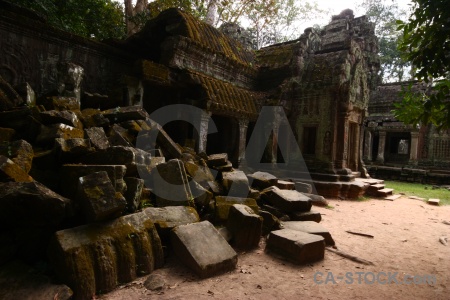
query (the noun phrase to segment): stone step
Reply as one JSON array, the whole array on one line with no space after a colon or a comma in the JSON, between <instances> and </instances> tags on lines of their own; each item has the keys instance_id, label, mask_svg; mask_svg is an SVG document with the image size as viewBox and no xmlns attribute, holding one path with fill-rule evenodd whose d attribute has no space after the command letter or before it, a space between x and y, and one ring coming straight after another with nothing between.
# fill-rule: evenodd
<instances>
[{"instance_id":1,"label":"stone step","mask_svg":"<svg viewBox=\"0 0 450 300\"><path fill-rule=\"evenodd\" d=\"M381 189L377 191L377 197L386 197L392 195L392 194L394 190L395 189L387 188L383 188L385 189Z\"/></svg>"},{"instance_id":2,"label":"stone step","mask_svg":"<svg viewBox=\"0 0 450 300\"><path fill-rule=\"evenodd\" d=\"M403 195L397 194L393 195L392 195L385 198L385 200L388 200L393 201L401 197Z\"/></svg>"}]
</instances>

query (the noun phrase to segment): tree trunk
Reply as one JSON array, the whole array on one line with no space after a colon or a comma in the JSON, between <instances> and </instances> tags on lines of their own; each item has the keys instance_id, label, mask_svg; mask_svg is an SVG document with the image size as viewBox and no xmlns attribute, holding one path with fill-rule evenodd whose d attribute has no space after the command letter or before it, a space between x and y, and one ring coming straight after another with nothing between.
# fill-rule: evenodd
<instances>
[{"instance_id":1,"label":"tree trunk","mask_svg":"<svg viewBox=\"0 0 450 300\"><path fill-rule=\"evenodd\" d=\"M207 7L206 23L211 24L209 25L215 26L217 21L217 9L218 11L217 4L217 0L210 0Z\"/></svg>"}]
</instances>

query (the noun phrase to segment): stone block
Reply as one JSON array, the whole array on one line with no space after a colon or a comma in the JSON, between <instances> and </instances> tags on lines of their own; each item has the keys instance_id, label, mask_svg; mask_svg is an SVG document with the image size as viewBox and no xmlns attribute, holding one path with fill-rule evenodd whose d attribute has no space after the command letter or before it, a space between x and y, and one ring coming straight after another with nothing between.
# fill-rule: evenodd
<instances>
[{"instance_id":1,"label":"stone block","mask_svg":"<svg viewBox=\"0 0 450 300\"><path fill-rule=\"evenodd\" d=\"M0 76L0 111L4 111L12 109L14 107L20 106L24 101L23 100L20 96L12 87L9 83Z\"/></svg>"},{"instance_id":2,"label":"stone block","mask_svg":"<svg viewBox=\"0 0 450 300\"><path fill-rule=\"evenodd\" d=\"M213 175L208 167L195 162L191 160L192 161L185 161L184 164L187 174L197 182L201 184L204 186L206 185L208 181L214 181L215 179Z\"/></svg>"},{"instance_id":3,"label":"stone block","mask_svg":"<svg viewBox=\"0 0 450 300\"><path fill-rule=\"evenodd\" d=\"M134 212L139 208L141 201L141 196L144 185L144 180L139 178L131 177L125 177L124 180L126 184L126 190L123 194L127 202L127 210L130 212Z\"/></svg>"},{"instance_id":4,"label":"stone block","mask_svg":"<svg viewBox=\"0 0 450 300\"><path fill-rule=\"evenodd\" d=\"M283 222L282 224L284 228L300 231L305 232L310 234L319 235L323 237L325 241L326 245L332 246L336 244L335 243L330 233L325 227L318 223L313 221L291 221L287 222Z\"/></svg>"},{"instance_id":5,"label":"stone block","mask_svg":"<svg viewBox=\"0 0 450 300\"><path fill-rule=\"evenodd\" d=\"M15 86L14 87L14 88L20 96L25 102L25 106L32 107L36 106L36 94L29 83L27 82L22 82Z\"/></svg>"},{"instance_id":6,"label":"stone block","mask_svg":"<svg viewBox=\"0 0 450 300\"><path fill-rule=\"evenodd\" d=\"M207 221L202 222L178 226L171 231L171 242L174 250L180 260L190 268L199 276L203 278L209 277L221 273L232 270L236 267L237 261L237 254L213 225Z\"/></svg>"},{"instance_id":7,"label":"stone block","mask_svg":"<svg viewBox=\"0 0 450 300\"><path fill-rule=\"evenodd\" d=\"M295 190L302 193L312 193L312 188L311 184L300 182L295 182Z\"/></svg>"},{"instance_id":8,"label":"stone block","mask_svg":"<svg viewBox=\"0 0 450 300\"><path fill-rule=\"evenodd\" d=\"M277 177L269 173L259 171L252 174L249 174L248 177L251 178L252 182L251 184L253 188L254 188L261 189L259 190L265 189L271 186L276 186L278 181Z\"/></svg>"},{"instance_id":9,"label":"stone block","mask_svg":"<svg viewBox=\"0 0 450 300\"><path fill-rule=\"evenodd\" d=\"M133 140L132 136L130 135L126 129L117 124L115 124L110 128L108 140L110 145L114 146L118 146L131 147L133 144L132 140Z\"/></svg>"},{"instance_id":10,"label":"stone block","mask_svg":"<svg viewBox=\"0 0 450 300\"><path fill-rule=\"evenodd\" d=\"M307 233L290 229L282 229L280 230L272 231L269 235L267 240L266 249L278 254L296 263L301 264L311 263L320 260L324 258L325 247L324 238L321 236Z\"/></svg>"},{"instance_id":11,"label":"stone block","mask_svg":"<svg viewBox=\"0 0 450 300\"><path fill-rule=\"evenodd\" d=\"M14 261L5 265L0 268L0 292L2 300L30 299L35 300L45 300L49 299L68 300L72 298L73 292L68 286L61 284L53 284L50 278L42 274L42 273L19 261Z\"/></svg>"},{"instance_id":12,"label":"stone block","mask_svg":"<svg viewBox=\"0 0 450 300\"><path fill-rule=\"evenodd\" d=\"M226 226L233 236L232 240L235 247L242 249L251 249L257 247L259 243L262 231L263 218L255 213L251 208L245 205L239 204L235 204L230 207L229 214Z\"/></svg>"},{"instance_id":13,"label":"stone block","mask_svg":"<svg viewBox=\"0 0 450 300\"><path fill-rule=\"evenodd\" d=\"M210 167L214 167L226 165L228 161L228 157L227 153L221 153L219 154L215 154L209 155L207 161L207 165Z\"/></svg>"},{"instance_id":14,"label":"stone block","mask_svg":"<svg viewBox=\"0 0 450 300\"><path fill-rule=\"evenodd\" d=\"M26 173L21 167L5 156L1 155L0 156L0 181L7 182L5 181L24 182L29 182L33 181L33 178Z\"/></svg>"},{"instance_id":15,"label":"stone block","mask_svg":"<svg viewBox=\"0 0 450 300\"><path fill-rule=\"evenodd\" d=\"M428 204L432 205L436 205L439 206L440 204L440 199L435 199L431 198L428 200Z\"/></svg>"},{"instance_id":16,"label":"stone block","mask_svg":"<svg viewBox=\"0 0 450 300\"><path fill-rule=\"evenodd\" d=\"M83 129L83 125L81 121L75 113L71 111L63 111L49 110L51 111L47 111L41 112L39 113L39 117L43 125L49 125L61 123L78 129Z\"/></svg>"},{"instance_id":17,"label":"stone block","mask_svg":"<svg viewBox=\"0 0 450 300\"><path fill-rule=\"evenodd\" d=\"M278 208L267 204L263 204L261 207L261 209L266 211L272 214L280 220L283 221L290 221L290 219L289 215Z\"/></svg>"},{"instance_id":18,"label":"stone block","mask_svg":"<svg viewBox=\"0 0 450 300\"><path fill-rule=\"evenodd\" d=\"M263 218L262 233L264 236L268 234L272 231L281 229L281 223L279 219L275 216L269 212L262 210L259 215Z\"/></svg>"},{"instance_id":19,"label":"stone block","mask_svg":"<svg viewBox=\"0 0 450 300\"><path fill-rule=\"evenodd\" d=\"M303 193L305 196L311 199L312 205L321 207L325 207L328 206L329 203L328 202L323 196L319 195L304 193Z\"/></svg>"},{"instance_id":20,"label":"stone block","mask_svg":"<svg viewBox=\"0 0 450 300\"><path fill-rule=\"evenodd\" d=\"M295 183L293 182L282 180L278 180L277 184L275 185L279 188L285 190L295 190Z\"/></svg>"},{"instance_id":21,"label":"stone block","mask_svg":"<svg viewBox=\"0 0 450 300\"><path fill-rule=\"evenodd\" d=\"M189 184L194 201L195 204L201 207L203 206L207 206L209 204L213 197L213 193L208 190L207 190L201 185L194 180L189 180Z\"/></svg>"},{"instance_id":22,"label":"stone block","mask_svg":"<svg viewBox=\"0 0 450 300\"><path fill-rule=\"evenodd\" d=\"M90 128L86 128L85 131L85 137L89 139L91 143L96 149L103 150L109 147L110 145L108 139L104 130L102 127L92 127Z\"/></svg>"},{"instance_id":23,"label":"stone block","mask_svg":"<svg viewBox=\"0 0 450 300\"><path fill-rule=\"evenodd\" d=\"M68 139L66 140L58 137L55 141L54 147L55 151L59 157L60 160L66 162L75 160L81 156L94 152L96 149L92 148L89 140L80 138Z\"/></svg>"},{"instance_id":24,"label":"stone block","mask_svg":"<svg viewBox=\"0 0 450 300\"><path fill-rule=\"evenodd\" d=\"M77 198L81 205L82 211L88 223L89 222L97 222L116 218L122 215L126 207L127 203L121 193L116 192L108 176L107 172L101 171L84 176L79 178L78 185Z\"/></svg>"},{"instance_id":25,"label":"stone block","mask_svg":"<svg viewBox=\"0 0 450 300\"><path fill-rule=\"evenodd\" d=\"M215 216L218 221L224 221L228 219L229 211L231 207L235 204L241 204L249 206L255 213L259 213L259 208L257 204L255 199L249 198L230 197L220 196L216 196L215 211Z\"/></svg>"},{"instance_id":26,"label":"stone block","mask_svg":"<svg viewBox=\"0 0 450 300\"><path fill-rule=\"evenodd\" d=\"M21 227L30 227L39 226L56 227L71 213L70 200L61 196L39 183L40 182L14 182L0 183L0 223L2 228Z\"/></svg>"},{"instance_id":27,"label":"stone block","mask_svg":"<svg viewBox=\"0 0 450 300\"><path fill-rule=\"evenodd\" d=\"M5 128L1 127L0 130L0 142L8 142L12 141L12 140L16 133L16 132L17 131L12 128Z\"/></svg>"},{"instance_id":28,"label":"stone block","mask_svg":"<svg viewBox=\"0 0 450 300\"><path fill-rule=\"evenodd\" d=\"M304 212L292 212L288 214L289 217L291 221L313 221L319 223L320 223L321 219L321 214L318 212L311 210L310 211Z\"/></svg>"},{"instance_id":29,"label":"stone block","mask_svg":"<svg viewBox=\"0 0 450 300\"><path fill-rule=\"evenodd\" d=\"M103 293L113 290L117 285L133 281L138 277L151 273L154 269L163 266L163 254L161 242L154 225L152 221L144 212L140 212L118 218L110 222L95 223L56 232L49 245L49 258L59 279L70 287L74 292L74 299L92 299L96 294Z\"/></svg>"},{"instance_id":30,"label":"stone block","mask_svg":"<svg viewBox=\"0 0 450 300\"><path fill-rule=\"evenodd\" d=\"M148 116L147 112L141 107L139 106L128 106L124 107L120 107L109 109L105 111L102 112L103 116L107 118L110 122L111 123L119 123L130 120L145 120Z\"/></svg>"},{"instance_id":31,"label":"stone block","mask_svg":"<svg viewBox=\"0 0 450 300\"><path fill-rule=\"evenodd\" d=\"M41 144L48 144L53 145L54 140L57 138L67 139L80 138L84 138L84 133L82 130L60 123L59 124L55 124L47 126L41 126L41 130L39 134L36 139L36 143Z\"/></svg>"},{"instance_id":32,"label":"stone block","mask_svg":"<svg viewBox=\"0 0 450 300\"><path fill-rule=\"evenodd\" d=\"M51 96L44 99L40 99L41 101L42 102L37 104L42 104L45 108L47 110L51 110L66 111L64 110L75 111L80 110L80 104L79 100L75 97L52 96Z\"/></svg>"},{"instance_id":33,"label":"stone block","mask_svg":"<svg viewBox=\"0 0 450 300\"><path fill-rule=\"evenodd\" d=\"M262 199L268 202L272 205L278 208L287 213L295 211L308 211L311 209L312 203L310 198L294 190L281 190L275 186L264 190L261 194Z\"/></svg>"},{"instance_id":34,"label":"stone block","mask_svg":"<svg viewBox=\"0 0 450 300\"><path fill-rule=\"evenodd\" d=\"M81 116L80 118L85 128L98 127L107 128L110 124L109 120L100 113L102 112L97 109L89 108L81 110Z\"/></svg>"},{"instance_id":35,"label":"stone block","mask_svg":"<svg viewBox=\"0 0 450 300\"><path fill-rule=\"evenodd\" d=\"M170 137L160 125L154 125L151 130L151 134L157 134L156 142L157 142L163 153L166 158L171 158L169 159L177 158L181 158L182 156L182 150L180 146L173 141Z\"/></svg>"},{"instance_id":36,"label":"stone block","mask_svg":"<svg viewBox=\"0 0 450 300\"><path fill-rule=\"evenodd\" d=\"M222 184L228 196L237 197L247 197L250 191L249 182L247 177L244 172L239 170L228 172L222 172Z\"/></svg>"},{"instance_id":37,"label":"stone block","mask_svg":"<svg viewBox=\"0 0 450 300\"><path fill-rule=\"evenodd\" d=\"M0 154L7 157L20 167L27 173L29 172L32 166L33 156L34 158L34 152L32 146L27 141L23 140L19 140L12 142L8 142L0 144Z\"/></svg>"}]
</instances>

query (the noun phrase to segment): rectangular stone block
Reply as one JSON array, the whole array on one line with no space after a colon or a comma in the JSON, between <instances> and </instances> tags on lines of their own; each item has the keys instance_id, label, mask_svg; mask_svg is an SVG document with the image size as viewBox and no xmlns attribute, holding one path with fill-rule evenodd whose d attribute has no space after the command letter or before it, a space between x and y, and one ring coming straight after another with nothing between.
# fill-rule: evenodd
<instances>
[{"instance_id":1,"label":"rectangular stone block","mask_svg":"<svg viewBox=\"0 0 450 300\"><path fill-rule=\"evenodd\" d=\"M249 198L230 197L220 196L216 196L215 210L215 214L216 220L221 221L226 221L228 218L230 208L235 204L241 204L249 206L255 213L259 213L259 207L255 199Z\"/></svg>"},{"instance_id":2,"label":"rectangular stone block","mask_svg":"<svg viewBox=\"0 0 450 300\"><path fill-rule=\"evenodd\" d=\"M282 210L287 213L295 211L308 211L311 209L312 203L310 198L294 190L281 190L277 187L274 186L264 190L261 194L262 199L268 202L272 205Z\"/></svg>"},{"instance_id":3,"label":"rectangular stone block","mask_svg":"<svg viewBox=\"0 0 450 300\"><path fill-rule=\"evenodd\" d=\"M282 229L280 230L272 231L269 235L267 242L266 248L296 263L301 264L311 263L320 260L324 258L325 247L324 238L321 236L307 233L290 229Z\"/></svg>"},{"instance_id":4,"label":"rectangular stone block","mask_svg":"<svg viewBox=\"0 0 450 300\"><path fill-rule=\"evenodd\" d=\"M222 153L218 154L213 154L208 156L207 163L209 167L214 167L226 165L228 161L228 157L227 153Z\"/></svg>"},{"instance_id":5,"label":"rectangular stone block","mask_svg":"<svg viewBox=\"0 0 450 300\"><path fill-rule=\"evenodd\" d=\"M85 132L85 137L89 139L92 145L97 149L102 150L108 148L110 145L108 139L104 130L102 127L92 127L84 130Z\"/></svg>"},{"instance_id":6,"label":"rectangular stone block","mask_svg":"<svg viewBox=\"0 0 450 300\"><path fill-rule=\"evenodd\" d=\"M300 182L295 182L295 190L302 193L312 193L312 188L311 184Z\"/></svg>"},{"instance_id":7,"label":"rectangular stone block","mask_svg":"<svg viewBox=\"0 0 450 300\"><path fill-rule=\"evenodd\" d=\"M144 109L142 107L138 106L127 106L125 107L119 107L110 109L102 112L103 116L107 118L110 122L111 123L118 123L130 120L145 120L148 115Z\"/></svg>"},{"instance_id":8,"label":"rectangular stone block","mask_svg":"<svg viewBox=\"0 0 450 300\"><path fill-rule=\"evenodd\" d=\"M275 185L279 188L285 190L295 190L295 183L293 182L282 180L278 180L277 184Z\"/></svg>"},{"instance_id":9,"label":"rectangular stone block","mask_svg":"<svg viewBox=\"0 0 450 300\"><path fill-rule=\"evenodd\" d=\"M437 207L440 203L440 199L435 199L431 198L428 200L428 204L435 205L437 205Z\"/></svg>"},{"instance_id":10,"label":"rectangular stone block","mask_svg":"<svg viewBox=\"0 0 450 300\"><path fill-rule=\"evenodd\" d=\"M264 172L258 171L256 172L248 175L248 176L252 182L251 181L251 186L254 188L260 189L261 190L272 186L276 186L278 181L277 177L267 172Z\"/></svg>"},{"instance_id":11,"label":"rectangular stone block","mask_svg":"<svg viewBox=\"0 0 450 300\"><path fill-rule=\"evenodd\" d=\"M44 144L49 143L51 146L56 138L68 139L79 138L84 138L84 132L77 128L60 123L47 126L41 126L41 130L39 134L36 139L36 143L40 144Z\"/></svg>"},{"instance_id":12,"label":"rectangular stone block","mask_svg":"<svg viewBox=\"0 0 450 300\"><path fill-rule=\"evenodd\" d=\"M40 121L41 119L42 124L47 125L55 124L60 123L73 127L80 129L83 129L83 126L77 115L74 112L70 111L62 111L50 110L48 111L40 112L39 115Z\"/></svg>"},{"instance_id":13,"label":"rectangular stone block","mask_svg":"<svg viewBox=\"0 0 450 300\"><path fill-rule=\"evenodd\" d=\"M0 156L0 181L4 181L25 182L29 182L33 181L33 178L26 173L21 167L5 156L1 155Z\"/></svg>"},{"instance_id":14,"label":"rectangular stone block","mask_svg":"<svg viewBox=\"0 0 450 300\"><path fill-rule=\"evenodd\" d=\"M232 270L236 267L237 261L237 254L213 225L207 221L178 226L171 231L171 242L174 250L180 260L190 268L199 276L203 278L209 277L221 273Z\"/></svg>"},{"instance_id":15,"label":"rectangular stone block","mask_svg":"<svg viewBox=\"0 0 450 300\"><path fill-rule=\"evenodd\" d=\"M237 197L247 197L250 191L250 188L248 179L244 172L239 170L228 172L222 172L222 184L228 196Z\"/></svg>"},{"instance_id":16,"label":"rectangular stone block","mask_svg":"<svg viewBox=\"0 0 450 300\"><path fill-rule=\"evenodd\" d=\"M283 222L282 224L284 228L300 231L305 232L311 234L319 235L323 237L325 241L326 245L332 246L336 244L335 243L329 231L322 225L316 222L312 221L291 221L287 222Z\"/></svg>"},{"instance_id":17,"label":"rectangular stone block","mask_svg":"<svg viewBox=\"0 0 450 300\"><path fill-rule=\"evenodd\" d=\"M23 169L28 174L32 166L32 163L34 156L33 146L24 140L16 140L18 141L0 143L0 155L6 156ZM1 136L1 131L0 134Z\"/></svg>"},{"instance_id":18,"label":"rectangular stone block","mask_svg":"<svg viewBox=\"0 0 450 300\"><path fill-rule=\"evenodd\" d=\"M230 208L226 228L231 232L232 236L233 245L241 249L251 249L257 247L259 243L262 231L263 218L255 213L251 208L245 205L239 204L235 204Z\"/></svg>"},{"instance_id":19,"label":"rectangular stone block","mask_svg":"<svg viewBox=\"0 0 450 300\"><path fill-rule=\"evenodd\" d=\"M56 232L49 246L49 258L60 281L68 285L74 292L74 300L92 299L96 294L110 291L118 285L135 280L139 276L150 274L154 269L163 266L163 254L161 242L152 220L143 212L121 217L110 222L91 224Z\"/></svg>"},{"instance_id":20,"label":"rectangular stone block","mask_svg":"<svg viewBox=\"0 0 450 300\"><path fill-rule=\"evenodd\" d=\"M141 196L144 185L144 180L139 178L131 177L125 177L124 180L126 184L127 189L126 190L123 194L127 202L127 210L130 212L134 212L139 208L141 201Z\"/></svg>"},{"instance_id":21,"label":"rectangular stone block","mask_svg":"<svg viewBox=\"0 0 450 300\"><path fill-rule=\"evenodd\" d=\"M289 217L291 221L313 221L319 223L320 223L321 219L321 214L318 212L311 210L312 211L304 212L292 212L288 214Z\"/></svg>"}]
</instances>

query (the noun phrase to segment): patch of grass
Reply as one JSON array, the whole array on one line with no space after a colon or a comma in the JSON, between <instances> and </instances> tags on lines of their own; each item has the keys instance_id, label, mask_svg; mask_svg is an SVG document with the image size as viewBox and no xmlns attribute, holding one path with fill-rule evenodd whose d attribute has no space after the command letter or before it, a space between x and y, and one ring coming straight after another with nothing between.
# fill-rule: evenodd
<instances>
[{"instance_id":1,"label":"patch of grass","mask_svg":"<svg viewBox=\"0 0 450 300\"><path fill-rule=\"evenodd\" d=\"M393 181L385 181L386 187L394 189L394 193L403 193L407 196L416 196L421 198L425 198L427 200L431 198L435 198L440 199L440 205L450 205L450 191L446 189L442 188L438 189L432 189L432 185L426 185L418 183L412 183Z\"/></svg>"},{"instance_id":2,"label":"patch of grass","mask_svg":"<svg viewBox=\"0 0 450 300\"><path fill-rule=\"evenodd\" d=\"M331 205L328 205L324 208L329 209L334 209L335 207Z\"/></svg>"}]
</instances>

